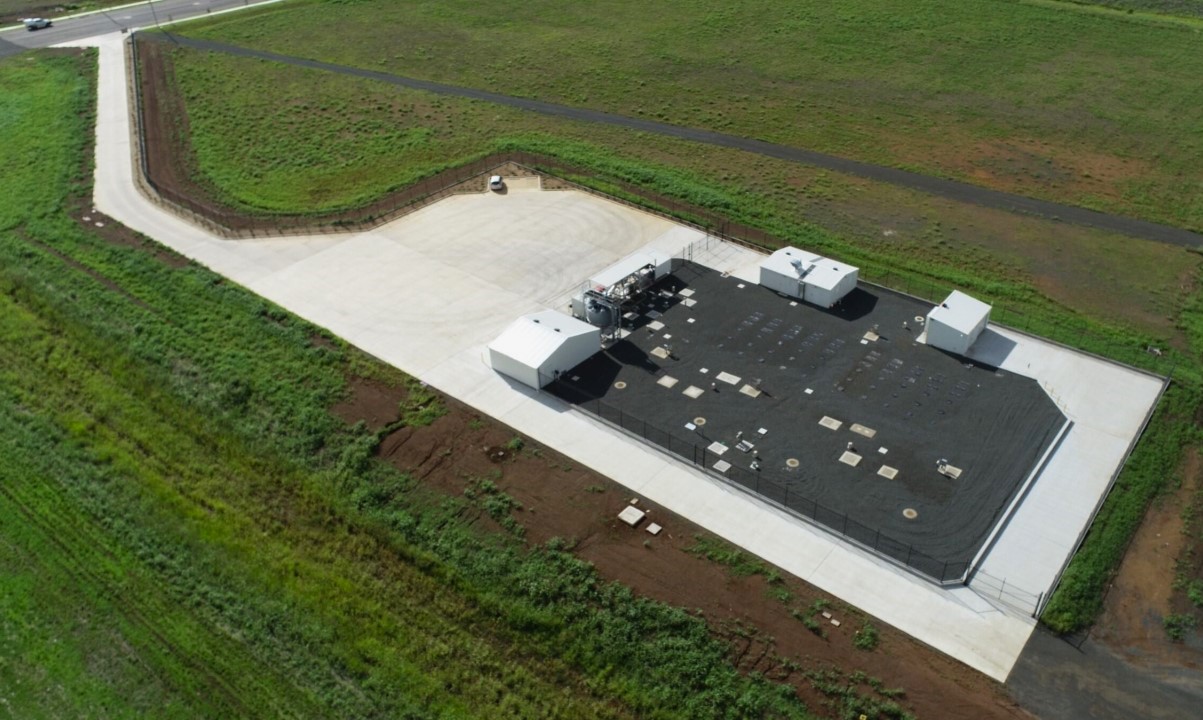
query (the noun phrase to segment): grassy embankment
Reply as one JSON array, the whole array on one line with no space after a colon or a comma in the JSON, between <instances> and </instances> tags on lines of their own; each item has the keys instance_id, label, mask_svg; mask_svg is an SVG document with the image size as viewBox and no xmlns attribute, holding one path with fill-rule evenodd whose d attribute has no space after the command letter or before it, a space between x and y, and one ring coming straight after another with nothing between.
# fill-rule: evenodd
<instances>
[{"instance_id":1,"label":"grassy embankment","mask_svg":"<svg viewBox=\"0 0 1203 720\"><path fill-rule=\"evenodd\" d=\"M0 117L6 118L0 217L0 514L0 677L5 709L18 717L429 717L697 717L735 714L807 717L788 690L737 675L700 620L600 581L590 567L552 546L526 552L512 537L477 533L468 525L468 500L433 495L371 457L378 438L362 427L347 428L326 409L344 393L349 373L405 380L337 342L321 341L318 330L194 265L162 263L144 247L107 242L99 229L73 221L67 210L86 198L94 65L89 58L34 54L0 63Z\"/></svg>"},{"instance_id":2,"label":"grassy embankment","mask_svg":"<svg viewBox=\"0 0 1203 720\"><path fill-rule=\"evenodd\" d=\"M1199 258L1187 251L1044 222L932 202L911 193L719 149L536 117L478 103L435 97L263 63L184 52L176 55L181 86L186 94L199 163L207 178L237 206L299 209L312 207L314 193L331 208L368 198L433 171L495 149L524 149L558 156L596 172L577 179L607 190L606 177L633 182L863 265L869 274L890 270L895 286L927 281L966 288L1009 309L1012 324L1121 359L1146 364L1143 346L1173 338L1182 349L1174 375L1180 382L1132 458L1045 618L1051 626L1064 631L1088 624L1097 611L1099 597L1144 510L1176 466L1182 443L1196 441L1189 410L1198 400L1201 324L1196 280ZM881 213L893 201L901 208L894 217L874 217L875 227L842 224L852 211L870 206ZM271 16L250 31L255 37L233 37L226 27L204 32L270 48ZM537 82L542 72L537 62L510 66L511 83ZM220 95L230 86L273 87L272 95ZM477 51L466 45L442 49L463 61ZM429 76L463 82L465 77L432 71ZM835 231L796 219L816 216ZM431 50L424 55L433 64L449 62ZM476 26L454 42L478 39ZM977 242L970 236L996 233L988 243ZM882 238L882 226L902 229ZM278 174L289 182L264 182ZM349 60L331 52L322 59ZM866 206L864 195L878 198Z\"/></svg>"},{"instance_id":3,"label":"grassy embankment","mask_svg":"<svg viewBox=\"0 0 1203 720\"><path fill-rule=\"evenodd\" d=\"M345 64L717 130L976 182L994 187L1193 228L1203 228L1203 88L1196 80L1203 71L1194 28L1132 22L1113 16L995 0L923 0L901 7L887 0L722 3L715 0L681 0L650 5L622 0L569 5L548 1L485 4L463 0L433 4L306 0L286 6L181 29L184 33Z\"/></svg>"}]
</instances>

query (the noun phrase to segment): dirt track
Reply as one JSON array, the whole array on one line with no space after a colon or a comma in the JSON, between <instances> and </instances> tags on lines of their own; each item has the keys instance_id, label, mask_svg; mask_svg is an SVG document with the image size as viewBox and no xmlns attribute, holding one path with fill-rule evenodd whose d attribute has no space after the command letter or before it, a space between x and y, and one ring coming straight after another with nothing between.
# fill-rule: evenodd
<instances>
[{"instance_id":1,"label":"dirt track","mask_svg":"<svg viewBox=\"0 0 1203 720\"><path fill-rule=\"evenodd\" d=\"M191 48L283 63L301 67L355 76L422 91L495 103L532 112L574 120L606 124L749 152L787 161L819 167L880 182L888 183L970 204L1098 228L1143 239L1194 248L1203 247L1203 236L1183 229L989 189L963 182L931 176L890 167L860 162L822 153L700 129L688 128L610 113L505 95L240 47L229 44L168 34L140 33L141 38L172 42Z\"/></svg>"}]
</instances>

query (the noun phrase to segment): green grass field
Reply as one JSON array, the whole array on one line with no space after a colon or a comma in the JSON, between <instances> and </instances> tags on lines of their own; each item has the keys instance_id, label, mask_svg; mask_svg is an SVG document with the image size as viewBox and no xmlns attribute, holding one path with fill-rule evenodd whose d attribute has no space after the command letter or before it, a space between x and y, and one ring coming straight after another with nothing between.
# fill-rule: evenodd
<instances>
[{"instance_id":1,"label":"green grass field","mask_svg":"<svg viewBox=\"0 0 1203 720\"><path fill-rule=\"evenodd\" d=\"M432 4L304 0L288 5L181 27L183 33L318 59L727 132L978 182L991 186L1194 228L1203 227L1203 87L1197 81L1203 69L1195 28L1129 21L1126 17L997 0L924 0L903 5L883 0L721 3L716 0L679 0L651 5L616 0L567 6L552 1L481 3L462 0Z\"/></svg>"},{"instance_id":2,"label":"green grass field","mask_svg":"<svg viewBox=\"0 0 1203 720\"><path fill-rule=\"evenodd\" d=\"M403 90L365 80L180 48L172 53L178 85L184 98L200 179L229 205L252 211L317 211L360 204L432 172L499 149L531 150L562 158L593 172L577 179L607 190L606 178L624 179L861 265L869 273L913 276L917 282L958 283L1034 322L1050 325L1052 319L1096 322L1098 336L1142 350L1146 344L1186 344L1178 319L1199 267L1197 256L1183 249L931 198L922 194L758 156L661 137L545 117L487 104Z\"/></svg>"},{"instance_id":3,"label":"green grass field","mask_svg":"<svg viewBox=\"0 0 1203 720\"><path fill-rule=\"evenodd\" d=\"M0 62L0 112L7 140L0 148L0 379L0 678L6 715L23 718L100 717L616 717L809 716L788 690L736 673L702 621L682 611L633 597L627 588L602 582L590 567L555 546L526 550L510 536L477 532L464 518L468 500L437 495L371 458L378 438L361 426L348 429L326 409L345 393L348 374L366 374L402 384L406 379L336 342L315 342L322 332L195 265L161 262L150 249L111 242L67 214L88 196L94 60L90 57L37 52Z\"/></svg>"}]
</instances>

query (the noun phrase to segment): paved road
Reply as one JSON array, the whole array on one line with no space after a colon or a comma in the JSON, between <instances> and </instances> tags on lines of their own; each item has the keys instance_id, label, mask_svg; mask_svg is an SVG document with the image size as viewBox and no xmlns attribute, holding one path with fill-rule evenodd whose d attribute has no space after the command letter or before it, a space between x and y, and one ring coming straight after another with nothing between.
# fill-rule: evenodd
<instances>
[{"instance_id":1,"label":"paved road","mask_svg":"<svg viewBox=\"0 0 1203 720\"><path fill-rule=\"evenodd\" d=\"M1203 248L1203 236L1180 228L989 189L963 182L945 179L889 167L865 163L825 154L706 130L690 128L593 110L528 99L263 51L212 41L154 33L146 36L175 41L185 46L366 78L408 88L495 103L538 113L583 121L607 124L750 152L783 160L820 167L876 181L888 183L971 204L1087 226L1149 240L1195 248Z\"/></svg>"},{"instance_id":2,"label":"paved road","mask_svg":"<svg viewBox=\"0 0 1203 720\"><path fill-rule=\"evenodd\" d=\"M1178 720L1201 717L1199 709L1203 707L1203 678L1197 669L1177 668L1154 671L1129 664L1105 646L1088 639L1078 649L1041 628L1033 634L1006 684L1012 695L1023 707L1047 720Z\"/></svg>"},{"instance_id":3,"label":"paved road","mask_svg":"<svg viewBox=\"0 0 1203 720\"><path fill-rule=\"evenodd\" d=\"M0 32L0 58L22 52L29 49L45 47L133 28L152 28L159 24L214 12L257 4L254 0L156 0L149 2L55 20L52 27L30 32L21 27L10 28Z\"/></svg>"}]
</instances>

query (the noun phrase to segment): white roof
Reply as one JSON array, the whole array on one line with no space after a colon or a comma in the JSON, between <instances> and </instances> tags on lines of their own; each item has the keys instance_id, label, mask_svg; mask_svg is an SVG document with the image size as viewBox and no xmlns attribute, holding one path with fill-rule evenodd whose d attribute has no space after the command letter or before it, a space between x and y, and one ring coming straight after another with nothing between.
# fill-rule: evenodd
<instances>
[{"instance_id":1,"label":"white roof","mask_svg":"<svg viewBox=\"0 0 1203 720\"><path fill-rule=\"evenodd\" d=\"M811 252L792 247L780 248L761 263L761 267L775 272L779 274L798 278L798 271L793 265L794 260L800 260L804 271L816 261L823 259Z\"/></svg>"},{"instance_id":2,"label":"white roof","mask_svg":"<svg viewBox=\"0 0 1203 720\"><path fill-rule=\"evenodd\" d=\"M648 253L635 253L626 257L590 278L590 285L595 289L607 289L632 274L649 265L654 269L662 262L662 258Z\"/></svg>"},{"instance_id":3,"label":"white roof","mask_svg":"<svg viewBox=\"0 0 1203 720\"><path fill-rule=\"evenodd\" d=\"M523 316L515 321L489 345L490 349L519 361L529 367L538 368L569 338L598 333L598 329L582 321L553 310L547 310Z\"/></svg>"},{"instance_id":4,"label":"white roof","mask_svg":"<svg viewBox=\"0 0 1203 720\"><path fill-rule=\"evenodd\" d=\"M973 331L982 320L990 314L990 305L954 289L941 305L934 308L928 315L929 320L938 322L963 334L968 334Z\"/></svg>"},{"instance_id":5,"label":"white roof","mask_svg":"<svg viewBox=\"0 0 1203 720\"><path fill-rule=\"evenodd\" d=\"M814 263L814 268L805 276L805 283L810 286L828 290L834 289L847 275L858 273L858 268L853 266L826 258L818 258Z\"/></svg>"}]
</instances>

